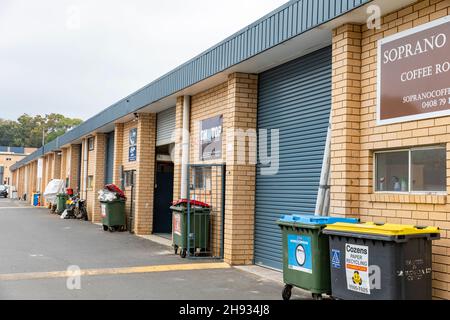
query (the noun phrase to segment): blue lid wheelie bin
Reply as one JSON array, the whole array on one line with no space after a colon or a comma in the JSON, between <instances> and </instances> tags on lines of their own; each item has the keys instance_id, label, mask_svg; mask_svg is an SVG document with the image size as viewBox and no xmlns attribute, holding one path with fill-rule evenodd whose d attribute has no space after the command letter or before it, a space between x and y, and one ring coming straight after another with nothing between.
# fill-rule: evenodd
<instances>
[{"instance_id":1,"label":"blue lid wheelie bin","mask_svg":"<svg viewBox=\"0 0 450 320\"><path fill-rule=\"evenodd\" d=\"M331 294L331 290L329 262L329 241L327 236L322 231L326 226L337 222L358 223L359 219L349 218L326 217L309 215L286 215L277 222L280 227L282 232L283 250L283 277L285 285L282 295L284 300L289 300L293 286L307 290L311 292L314 299L321 299L322 294Z\"/></svg>"}]
</instances>

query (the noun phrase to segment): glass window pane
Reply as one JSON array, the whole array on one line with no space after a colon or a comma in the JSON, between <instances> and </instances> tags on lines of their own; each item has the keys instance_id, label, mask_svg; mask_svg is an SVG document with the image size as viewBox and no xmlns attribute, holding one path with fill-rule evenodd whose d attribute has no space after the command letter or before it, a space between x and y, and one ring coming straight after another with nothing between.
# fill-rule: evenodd
<instances>
[{"instance_id":1,"label":"glass window pane","mask_svg":"<svg viewBox=\"0 0 450 320\"><path fill-rule=\"evenodd\" d=\"M409 151L400 151L398 152L394 152L380 153L376 154L376 191L403 192L409 192Z\"/></svg>"},{"instance_id":2,"label":"glass window pane","mask_svg":"<svg viewBox=\"0 0 450 320\"><path fill-rule=\"evenodd\" d=\"M423 191L427 192L440 191L446 191L446 149L442 148L437 148L435 149L413 150L411 154L412 158L411 160L412 170L412 191Z\"/></svg>"}]
</instances>

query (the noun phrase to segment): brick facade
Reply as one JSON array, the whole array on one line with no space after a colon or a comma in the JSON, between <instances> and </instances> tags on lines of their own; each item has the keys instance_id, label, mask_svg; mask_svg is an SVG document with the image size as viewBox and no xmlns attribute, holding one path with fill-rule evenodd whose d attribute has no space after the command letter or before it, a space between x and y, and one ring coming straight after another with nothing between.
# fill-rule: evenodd
<instances>
[{"instance_id":1,"label":"brick facade","mask_svg":"<svg viewBox=\"0 0 450 320\"><path fill-rule=\"evenodd\" d=\"M337 215L358 216L364 221L369 221L436 226L441 228L441 240L435 242L433 248L433 293L436 298L450 299L450 213L450 196L403 194L399 195L374 193L373 169L373 151L392 148L413 147L435 144L447 144L447 156L450 156L450 117L445 117L380 126L376 126L377 68L377 40L448 15L450 14L450 1L427 0L421 1L383 17L380 30L369 29L364 25L345 25L333 31L333 113L331 213ZM450 161L447 160L448 189L450 193Z\"/></svg>"},{"instance_id":2,"label":"brick facade","mask_svg":"<svg viewBox=\"0 0 450 320\"><path fill-rule=\"evenodd\" d=\"M190 124L190 164L226 164L226 180L225 217L224 228L225 232L224 245L224 257L226 262L233 264L253 264L254 214L255 186L256 169L254 164L242 164L237 161L237 154L228 151L228 149L237 149L237 141L229 140L235 136L229 134L238 129L245 131L249 129L256 129L257 89L257 75L236 73L229 76L228 81L191 97ZM199 141L201 121L219 115L223 115L222 152L222 159L201 161ZM177 102L176 118L177 124L176 147L177 157L181 160L181 138L183 98L179 98ZM176 163L174 179L174 198L178 199L180 192L180 185L181 165ZM247 144L242 151L248 155L249 145ZM256 149L254 145L249 149L256 154ZM220 194L220 190L211 190L212 193Z\"/></svg>"},{"instance_id":3,"label":"brick facade","mask_svg":"<svg viewBox=\"0 0 450 320\"><path fill-rule=\"evenodd\" d=\"M184 97L178 97L176 105L176 117L175 134L174 165L174 179L173 183L174 187L173 194L173 199L178 200L181 195L181 170L182 148L181 149L182 141L182 137L183 107Z\"/></svg>"},{"instance_id":4,"label":"brick facade","mask_svg":"<svg viewBox=\"0 0 450 320\"><path fill-rule=\"evenodd\" d=\"M114 151L113 174L113 184L117 185L117 186L121 187L122 183L121 171L121 167L123 162L123 157L124 151L123 153L124 145L123 147L124 126L121 122L115 125L114 142Z\"/></svg>"},{"instance_id":5,"label":"brick facade","mask_svg":"<svg viewBox=\"0 0 450 320\"><path fill-rule=\"evenodd\" d=\"M153 227L153 212L154 198L155 176L155 166L156 160L155 156L156 140L156 114L148 114L140 113L138 119L137 154L137 158L136 193L135 214L134 225L135 233L139 235L148 235L152 233Z\"/></svg>"},{"instance_id":6,"label":"brick facade","mask_svg":"<svg viewBox=\"0 0 450 320\"><path fill-rule=\"evenodd\" d=\"M81 145L70 145L68 153L68 165L67 172L69 180L69 187L75 190L80 191L82 190L78 187L81 186L81 171L80 169L82 165L81 151Z\"/></svg>"},{"instance_id":7,"label":"brick facade","mask_svg":"<svg viewBox=\"0 0 450 320\"><path fill-rule=\"evenodd\" d=\"M140 113L137 119L124 123L116 124L115 128L114 167L114 183L120 187L124 183L120 173L134 170L136 172L133 191L131 185L125 185L124 190L127 197L126 208L127 220L130 215L134 215L133 229L136 234L143 235L148 235L152 233L153 225L153 203L155 167L156 129L156 114ZM137 129L137 157L136 161L130 161L129 156L129 137L131 129Z\"/></svg>"},{"instance_id":8,"label":"brick facade","mask_svg":"<svg viewBox=\"0 0 450 320\"><path fill-rule=\"evenodd\" d=\"M117 144L117 149L115 149L115 154L114 177L116 184L121 188L123 183L121 175L121 166L124 174L126 171L137 170L137 161L129 161L129 138L130 130L137 128L137 120L134 120L123 124L117 124L116 127L115 140ZM127 222L129 217L130 217L135 209L135 206L134 206L136 194L129 185L124 185L124 190L127 197L126 208Z\"/></svg>"},{"instance_id":9,"label":"brick facade","mask_svg":"<svg viewBox=\"0 0 450 320\"><path fill-rule=\"evenodd\" d=\"M12 184L12 177L10 169L11 166L18 161L22 160L25 156L24 155L20 155L9 153L0 153L0 164L4 169L3 181L0 181L0 184L4 184L6 181L6 184Z\"/></svg>"}]
</instances>

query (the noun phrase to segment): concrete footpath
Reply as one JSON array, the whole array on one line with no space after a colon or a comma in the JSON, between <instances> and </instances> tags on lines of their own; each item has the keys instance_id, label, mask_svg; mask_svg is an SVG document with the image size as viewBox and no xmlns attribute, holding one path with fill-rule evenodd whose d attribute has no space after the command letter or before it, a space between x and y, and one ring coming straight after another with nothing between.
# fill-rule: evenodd
<instances>
[{"instance_id":1,"label":"concrete footpath","mask_svg":"<svg viewBox=\"0 0 450 320\"><path fill-rule=\"evenodd\" d=\"M283 284L279 273L256 267L233 268L217 260L195 260L183 259L174 255L170 247L131 234L127 232L119 233L104 232L100 226L76 220L61 220L59 216L50 214L49 210L32 208L22 202L5 199L0 199L0 299L149 299L238 300L245 299L280 300ZM293 299L309 299L309 294L295 289Z\"/></svg>"}]
</instances>

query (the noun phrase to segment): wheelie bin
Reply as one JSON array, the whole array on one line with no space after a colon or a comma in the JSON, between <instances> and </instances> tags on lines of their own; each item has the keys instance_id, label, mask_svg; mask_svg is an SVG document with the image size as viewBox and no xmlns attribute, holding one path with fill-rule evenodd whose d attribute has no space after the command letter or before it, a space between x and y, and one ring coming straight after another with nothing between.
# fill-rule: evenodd
<instances>
[{"instance_id":1,"label":"wheelie bin","mask_svg":"<svg viewBox=\"0 0 450 320\"><path fill-rule=\"evenodd\" d=\"M103 230L112 232L117 231L124 231L126 228L125 205L125 200L120 198L112 201L101 201L101 209Z\"/></svg>"},{"instance_id":2,"label":"wheelie bin","mask_svg":"<svg viewBox=\"0 0 450 320\"><path fill-rule=\"evenodd\" d=\"M172 234L174 253L177 254L179 253L182 258L186 258L189 240L189 254L200 254L208 249L210 232L210 216L211 210L209 205L200 201L190 200L190 206L189 211L190 215L189 228L188 232L188 204L187 200L179 200L173 204L170 208L172 212Z\"/></svg>"},{"instance_id":3,"label":"wheelie bin","mask_svg":"<svg viewBox=\"0 0 450 320\"><path fill-rule=\"evenodd\" d=\"M33 196L33 206L38 207L36 206L40 206L40 193L34 193Z\"/></svg>"},{"instance_id":4,"label":"wheelie bin","mask_svg":"<svg viewBox=\"0 0 450 320\"><path fill-rule=\"evenodd\" d=\"M56 199L56 211L54 211L58 214L62 214L66 208L66 202L68 199L68 198L67 194L63 193L58 193Z\"/></svg>"},{"instance_id":5,"label":"wheelie bin","mask_svg":"<svg viewBox=\"0 0 450 320\"><path fill-rule=\"evenodd\" d=\"M276 221L282 230L283 252L283 277L285 285L282 294L283 300L290 300L293 286L310 291L313 298L318 300L322 298L322 294L331 295L331 289L329 263L329 247L328 236L324 235L322 232L326 225L338 222L359 223L359 219L326 217L322 217L310 215L287 215Z\"/></svg>"},{"instance_id":6,"label":"wheelie bin","mask_svg":"<svg viewBox=\"0 0 450 320\"><path fill-rule=\"evenodd\" d=\"M368 223L356 225L339 223L325 227L324 232L329 236L330 248L330 261L332 288L332 296L337 299L360 300L432 300L432 241L440 238L439 228L433 227L419 227L410 225L382 224Z\"/></svg>"}]
</instances>

